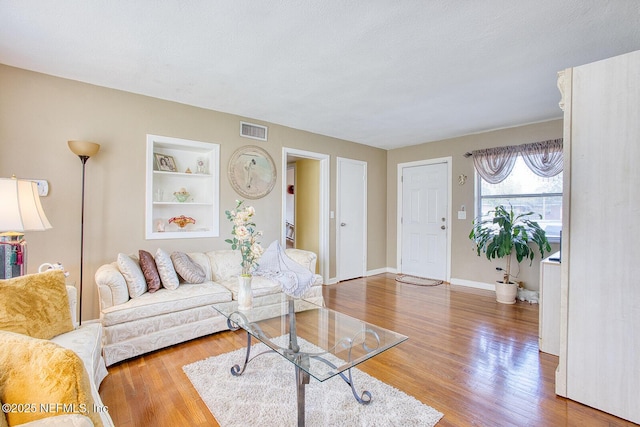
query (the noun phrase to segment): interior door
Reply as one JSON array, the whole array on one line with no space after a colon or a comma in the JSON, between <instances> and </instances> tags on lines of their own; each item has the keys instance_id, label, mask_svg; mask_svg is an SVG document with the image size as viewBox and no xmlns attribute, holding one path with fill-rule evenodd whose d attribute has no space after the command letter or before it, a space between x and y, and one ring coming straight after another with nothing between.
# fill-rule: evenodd
<instances>
[{"instance_id":1,"label":"interior door","mask_svg":"<svg viewBox=\"0 0 640 427\"><path fill-rule=\"evenodd\" d=\"M366 162L341 158L337 158L337 231L336 235L337 241L337 277L338 281L346 280L364 276L366 271L366 232L367 228L366 219L366 195L367 191L366 180Z\"/></svg>"},{"instance_id":2,"label":"interior door","mask_svg":"<svg viewBox=\"0 0 640 427\"><path fill-rule=\"evenodd\" d=\"M439 280L446 280L447 265L448 191L448 163L436 163L405 167L402 170L401 265L401 273Z\"/></svg>"}]
</instances>

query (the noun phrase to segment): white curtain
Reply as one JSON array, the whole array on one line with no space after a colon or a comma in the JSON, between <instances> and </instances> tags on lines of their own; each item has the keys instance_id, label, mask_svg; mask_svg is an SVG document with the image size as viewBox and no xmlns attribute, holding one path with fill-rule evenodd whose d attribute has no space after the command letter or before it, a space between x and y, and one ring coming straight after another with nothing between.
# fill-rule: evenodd
<instances>
[{"instance_id":1,"label":"white curtain","mask_svg":"<svg viewBox=\"0 0 640 427\"><path fill-rule=\"evenodd\" d=\"M473 151L473 159L476 170L484 180L492 184L496 184L504 180L511 172L515 164L519 152L515 146L506 146L504 147L498 147Z\"/></svg>"},{"instance_id":2,"label":"white curtain","mask_svg":"<svg viewBox=\"0 0 640 427\"><path fill-rule=\"evenodd\" d=\"M531 170L538 175L544 177L551 177L560 173L563 168L563 139L557 139L514 146L508 146L477 150L472 152L474 165L480 176L489 183L496 184L504 180L512 171L518 155L522 155L524 161Z\"/></svg>"},{"instance_id":3,"label":"white curtain","mask_svg":"<svg viewBox=\"0 0 640 427\"><path fill-rule=\"evenodd\" d=\"M521 146L521 152L524 161L531 170L536 174L542 177L552 177L563 171L563 139L556 139L542 142L538 142L529 144L525 144Z\"/></svg>"}]
</instances>

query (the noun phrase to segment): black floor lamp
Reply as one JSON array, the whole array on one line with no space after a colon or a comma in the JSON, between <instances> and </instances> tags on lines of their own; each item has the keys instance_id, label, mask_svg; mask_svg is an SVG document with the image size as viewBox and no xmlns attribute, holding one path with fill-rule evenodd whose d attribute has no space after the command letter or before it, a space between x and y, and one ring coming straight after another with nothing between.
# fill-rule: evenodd
<instances>
[{"instance_id":1,"label":"black floor lamp","mask_svg":"<svg viewBox=\"0 0 640 427\"><path fill-rule=\"evenodd\" d=\"M84 207L85 185L85 169L86 163L90 157L94 156L100 150L100 145L96 143L85 141L68 141L68 145L72 152L79 157L82 163L82 190L81 213L80 259L80 271L79 294L79 307L78 324L81 325L82 311L83 272L83 257L84 235Z\"/></svg>"}]
</instances>

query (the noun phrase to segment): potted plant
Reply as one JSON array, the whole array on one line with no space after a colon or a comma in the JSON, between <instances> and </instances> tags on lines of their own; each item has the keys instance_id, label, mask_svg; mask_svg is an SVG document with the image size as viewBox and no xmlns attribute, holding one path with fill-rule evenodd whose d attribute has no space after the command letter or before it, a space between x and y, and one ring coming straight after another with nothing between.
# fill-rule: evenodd
<instances>
[{"instance_id":1,"label":"potted plant","mask_svg":"<svg viewBox=\"0 0 640 427\"><path fill-rule=\"evenodd\" d=\"M489 211L487 219L475 218L469 237L475 243L478 256L482 253L486 254L487 259L491 260L495 258L506 258L503 280L496 285L496 298L498 302L510 304L514 304L518 286L510 281L511 258L514 251L518 263L527 257L532 264L535 254L534 248L528 244L533 243L538 249L543 259L545 251L550 252L551 248L544 231L537 222L530 219L534 212L529 212L516 215L512 206L506 207L499 205L494 210Z\"/></svg>"}]
</instances>

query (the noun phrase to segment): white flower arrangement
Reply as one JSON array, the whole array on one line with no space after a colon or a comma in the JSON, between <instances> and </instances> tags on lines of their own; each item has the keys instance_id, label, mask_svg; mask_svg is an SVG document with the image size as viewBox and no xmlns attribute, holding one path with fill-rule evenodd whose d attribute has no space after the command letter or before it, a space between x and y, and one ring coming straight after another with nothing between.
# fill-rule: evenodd
<instances>
[{"instance_id":1,"label":"white flower arrangement","mask_svg":"<svg viewBox=\"0 0 640 427\"><path fill-rule=\"evenodd\" d=\"M258 265L257 261L264 251L257 239L262 236L262 232L255 230L256 225L252 219L255 214L255 209L250 206L243 206L244 201L235 200L237 204L235 209L225 211L228 220L233 223L232 233L234 239L226 239L225 242L230 243L233 250L240 250L242 257L242 276L250 276L252 270Z\"/></svg>"}]
</instances>

